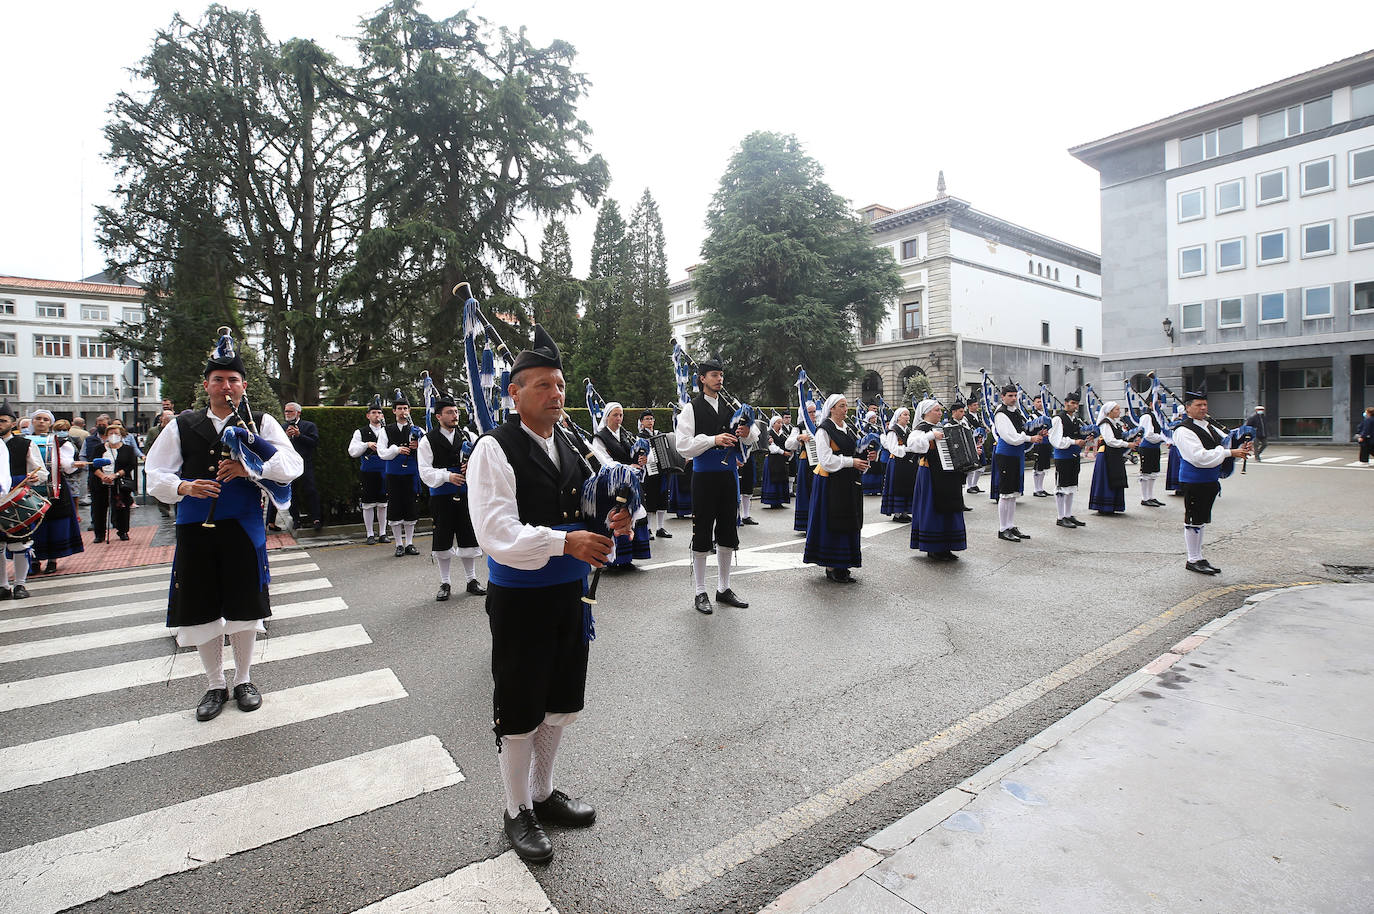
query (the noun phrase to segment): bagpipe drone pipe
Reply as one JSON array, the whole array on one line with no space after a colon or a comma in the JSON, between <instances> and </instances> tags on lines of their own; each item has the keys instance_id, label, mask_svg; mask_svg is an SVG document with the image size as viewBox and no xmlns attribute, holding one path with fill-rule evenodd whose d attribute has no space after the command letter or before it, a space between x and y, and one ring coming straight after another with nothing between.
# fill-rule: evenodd
<instances>
[{"instance_id":1,"label":"bagpipe drone pipe","mask_svg":"<svg viewBox=\"0 0 1374 914\"><path fill-rule=\"evenodd\" d=\"M1042 412L1038 414L1033 411L1033 398L1020 383L1013 380L1009 376L1008 383L1014 384L1018 392L1018 407L1026 421L1025 432L1032 435L1042 432L1048 433L1052 422L1052 417L1049 412L1047 403L1042 396Z\"/></svg>"},{"instance_id":2,"label":"bagpipe drone pipe","mask_svg":"<svg viewBox=\"0 0 1374 914\"><path fill-rule=\"evenodd\" d=\"M996 393L1000 388L986 369L980 369L981 381L980 395L982 402L981 418L988 432L995 438L995 411L1001 405L1000 396ZM1014 384L1019 392L1017 405L1017 409L1024 421L1024 433L1031 437L1048 428L1048 421L1043 429L1032 430L1031 422L1039 417L1032 416L1022 400L1025 394L1020 385L1009 379L1009 383ZM1021 446L1022 450L1027 452L1035 445L1028 441Z\"/></svg>"},{"instance_id":3,"label":"bagpipe drone pipe","mask_svg":"<svg viewBox=\"0 0 1374 914\"><path fill-rule=\"evenodd\" d=\"M719 391L719 395L734 411L730 424L731 433L737 435L738 462L742 464L748 457L748 448L743 440L743 436L738 436L738 429L742 426L752 426L756 420L755 411L753 407L733 396L722 386ZM672 346L675 375L678 379L679 399L685 409L687 403L683 399L684 386L682 382L682 371L689 371L694 379L699 379L700 375L697 361L679 345L676 339L672 339Z\"/></svg>"}]
</instances>

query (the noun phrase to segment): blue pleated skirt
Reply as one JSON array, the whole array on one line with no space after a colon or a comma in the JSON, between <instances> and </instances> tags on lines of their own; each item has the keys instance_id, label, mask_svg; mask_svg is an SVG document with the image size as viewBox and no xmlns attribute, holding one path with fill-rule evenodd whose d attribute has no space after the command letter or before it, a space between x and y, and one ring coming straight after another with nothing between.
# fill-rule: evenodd
<instances>
[{"instance_id":1,"label":"blue pleated skirt","mask_svg":"<svg viewBox=\"0 0 1374 914\"><path fill-rule=\"evenodd\" d=\"M796 478L796 486L794 516L794 532L807 532L811 493L816 476L803 456L798 456L799 467Z\"/></svg>"},{"instance_id":2,"label":"blue pleated skirt","mask_svg":"<svg viewBox=\"0 0 1374 914\"><path fill-rule=\"evenodd\" d=\"M1125 489L1115 490L1110 487L1108 479L1107 461L1105 455L1099 454L1095 460L1088 507L1092 510L1108 512L1125 512Z\"/></svg>"},{"instance_id":3,"label":"blue pleated skirt","mask_svg":"<svg viewBox=\"0 0 1374 914\"><path fill-rule=\"evenodd\" d=\"M785 477L781 482L774 482L768 472L765 465L761 495L762 502L771 507L780 507L786 504L790 499L788 482Z\"/></svg>"},{"instance_id":4,"label":"blue pleated skirt","mask_svg":"<svg viewBox=\"0 0 1374 914\"><path fill-rule=\"evenodd\" d=\"M898 473L901 462L895 458L890 458L887 463L887 469L885 473L880 512L888 516L912 513L914 483L909 487L900 484L897 477L903 474Z\"/></svg>"},{"instance_id":5,"label":"blue pleated skirt","mask_svg":"<svg viewBox=\"0 0 1374 914\"><path fill-rule=\"evenodd\" d=\"M692 515L692 505L690 485L690 476L686 474L672 474L668 486L668 510L674 512L677 517L682 518ZM688 480L685 484L684 480Z\"/></svg>"},{"instance_id":6,"label":"blue pleated skirt","mask_svg":"<svg viewBox=\"0 0 1374 914\"><path fill-rule=\"evenodd\" d=\"M1179 489L1180 478L1179 478L1181 462L1181 457L1176 447L1169 447L1168 452L1165 490L1173 492Z\"/></svg>"},{"instance_id":7,"label":"blue pleated skirt","mask_svg":"<svg viewBox=\"0 0 1374 914\"><path fill-rule=\"evenodd\" d=\"M914 504L910 548L930 553L962 551L967 549L967 538L963 512L940 513L934 510L931 471L922 465L917 472L914 494Z\"/></svg>"},{"instance_id":8,"label":"blue pleated skirt","mask_svg":"<svg viewBox=\"0 0 1374 914\"><path fill-rule=\"evenodd\" d=\"M839 533L829 530L826 506L826 491L829 477L815 475L811 487L811 503L809 508L804 555L804 562L837 569L857 568L861 566L860 532Z\"/></svg>"},{"instance_id":9,"label":"blue pleated skirt","mask_svg":"<svg viewBox=\"0 0 1374 914\"><path fill-rule=\"evenodd\" d=\"M870 465L870 469L862 474L861 478L864 495L881 495L883 490L885 474L884 467L887 465L876 460Z\"/></svg>"}]
</instances>

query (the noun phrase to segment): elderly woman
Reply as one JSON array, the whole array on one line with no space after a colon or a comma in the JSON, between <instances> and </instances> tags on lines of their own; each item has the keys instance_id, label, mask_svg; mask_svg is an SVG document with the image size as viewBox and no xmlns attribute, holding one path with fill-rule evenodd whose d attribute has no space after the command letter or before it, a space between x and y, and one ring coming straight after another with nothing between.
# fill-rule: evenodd
<instances>
[{"instance_id":1,"label":"elderly woman","mask_svg":"<svg viewBox=\"0 0 1374 914\"><path fill-rule=\"evenodd\" d=\"M817 429L815 437L819 460L812 488L804 552L804 562L826 567L826 579L838 583L856 583L849 569L861 566L860 535L863 519L863 496L861 475L870 465L872 454L856 454L857 439L844 428L848 407L847 399L842 394L831 394L820 412L825 416Z\"/></svg>"},{"instance_id":2,"label":"elderly woman","mask_svg":"<svg viewBox=\"0 0 1374 914\"><path fill-rule=\"evenodd\" d=\"M30 575L43 573L52 574L57 571L56 559L83 552L82 534L73 496L67 482L86 464L75 460L76 452L66 433L54 428L53 414L44 408L32 413L30 437L39 449L41 459L50 472L48 483L38 491L49 499L50 507L33 535L34 566L30 570ZM47 567L40 567L38 563L44 561Z\"/></svg>"},{"instance_id":3,"label":"elderly woman","mask_svg":"<svg viewBox=\"0 0 1374 914\"><path fill-rule=\"evenodd\" d=\"M863 490L865 495L882 495L885 479L885 467L882 460L874 460L863 474L862 479ZM864 421L859 426L860 435L865 435L870 433L882 436L885 431L880 420L878 410L870 409L865 416Z\"/></svg>"},{"instance_id":4,"label":"elderly woman","mask_svg":"<svg viewBox=\"0 0 1374 914\"><path fill-rule=\"evenodd\" d=\"M624 411L621 403L612 401L606 404L595 434L591 441L592 450L603 464L614 462L635 468L642 473L647 463L647 450L636 450L636 437L624 428ZM608 564L614 568L629 568L635 559L647 559L651 557L650 536L648 515L642 506L635 518L632 535L617 537L614 560Z\"/></svg>"},{"instance_id":5,"label":"elderly woman","mask_svg":"<svg viewBox=\"0 0 1374 914\"><path fill-rule=\"evenodd\" d=\"M1118 421L1121 415L1121 407L1116 401L1109 401L1101 407L1097 418L1102 444L1102 448L1095 461L1088 506L1102 516L1125 512L1125 491L1128 486L1126 467L1126 455L1130 449L1137 447L1137 442L1127 442L1124 438L1124 429Z\"/></svg>"},{"instance_id":6,"label":"elderly woman","mask_svg":"<svg viewBox=\"0 0 1374 914\"><path fill-rule=\"evenodd\" d=\"M111 522L120 540L129 540L130 516L138 464L135 453L125 440L125 430L119 422L113 422L106 427L103 438L104 448L97 459L109 461L95 469L96 484L92 492L92 517L94 528L94 543L107 541L107 519Z\"/></svg>"},{"instance_id":7,"label":"elderly woman","mask_svg":"<svg viewBox=\"0 0 1374 914\"><path fill-rule=\"evenodd\" d=\"M937 454L932 454L936 441L945 438L939 426L943 413L943 407L933 399L925 399L918 406L922 419L910 433L906 443L909 453L920 455L915 481L913 515L910 548L926 552L933 560L951 562L959 558L953 553L967 549L962 490L965 474L944 469Z\"/></svg>"},{"instance_id":8,"label":"elderly woman","mask_svg":"<svg viewBox=\"0 0 1374 914\"><path fill-rule=\"evenodd\" d=\"M767 455L764 466L764 477L761 495L761 499L766 508L777 509L785 507L790 498L789 489L789 463L793 455L793 448L788 447L789 438L784 417L776 414L772 419L767 439Z\"/></svg>"},{"instance_id":9,"label":"elderly woman","mask_svg":"<svg viewBox=\"0 0 1374 914\"><path fill-rule=\"evenodd\" d=\"M902 406L892 416L883 439L883 445L889 455L884 481L880 510L882 514L890 516L894 522L903 523L911 522L913 495L917 472L916 465L917 457L906 445L910 432L910 410Z\"/></svg>"}]
</instances>

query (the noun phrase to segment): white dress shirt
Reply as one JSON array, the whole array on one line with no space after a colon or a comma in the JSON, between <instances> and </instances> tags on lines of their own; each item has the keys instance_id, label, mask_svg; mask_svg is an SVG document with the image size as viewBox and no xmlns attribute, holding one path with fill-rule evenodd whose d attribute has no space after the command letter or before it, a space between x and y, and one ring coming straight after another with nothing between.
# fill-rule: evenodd
<instances>
[{"instance_id":1,"label":"white dress shirt","mask_svg":"<svg viewBox=\"0 0 1374 914\"><path fill-rule=\"evenodd\" d=\"M1024 432L1018 432L1007 414L1000 411L995 414L994 423L994 432L999 440L1011 446L1023 445L1031 441L1032 437Z\"/></svg>"},{"instance_id":2,"label":"white dress shirt","mask_svg":"<svg viewBox=\"0 0 1374 914\"><path fill-rule=\"evenodd\" d=\"M539 570L550 560L564 553L566 532L547 527L521 523L519 518L515 474L499 443L489 435L478 441L468 462L469 507L477 539L484 552L498 563L520 570ZM553 434L545 440L522 422L521 429L542 447L555 467L559 468L561 463Z\"/></svg>"},{"instance_id":3,"label":"white dress shirt","mask_svg":"<svg viewBox=\"0 0 1374 914\"><path fill-rule=\"evenodd\" d=\"M180 476L182 461L178 422L172 420L160 433L145 458L145 474L149 493L165 504L175 504L183 498L177 491L182 480ZM301 455L295 450L280 424L270 415L264 414L257 435L277 447L275 454L263 464L261 478L280 483L290 483L302 473L304 465ZM217 435L221 435L230 417L220 418L209 412Z\"/></svg>"},{"instance_id":4,"label":"white dress shirt","mask_svg":"<svg viewBox=\"0 0 1374 914\"><path fill-rule=\"evenodd\" d=\"M370 442L363 441L360 429L355 430L348 446L347 452L350 457L360 458L366 455L368 451L367 446ZM369 425L377 437L377 448L379 455L381 448L386 447L387 437L384 425Z\"/></svg>"},{"instance_id":5,"label":"white dress shirt","mask_svg":"<svg viewBox=\"0 0 1374 914\"><path fill-rule=\"evenodd\" d=\"M1057 449L1065 450L1075 446L1075 439L1067 437L1062 419L1058 414L1053 419L1049 434L1049 439L1052 446Z\"/></svg>"},{"instance_id":6,"label":"white dress shirt","mask_svg":"<svg viewBox=\"0 0 1374 914\"><path fill-rule=\"evenodd\" d=\"M829 473L833 473L845 468L853 467L855 458L841 455L832 449L830 436L824 427L818 427L815 434L815 438L819 461L819 467Z\"/></svg>"},{"instance_id":7,"label":"white dress shirt","mask_svg":"<svg viewBox=\"0 0 1374 914\"><path fill-rule=\"evenodd\" d=\"M1199 425L1204 425L1215 434L1223 439L1223 443L1215 448L1205 449L1197 435L1185 425L1176 429L1174 433L1173 446L1178 449L1180 458L1198 468L1213 468L1221 465L1227 457L1231 456L1230 449L1225 446L1224 437L1215 427L1204 421L1199 421Z\"/></svg>"},{"instance_id":8,"label":"white dress shirt","mask_svg":"<svg viewBox=\"0 0 1374 914\"><path fill-rule=\"evenodd\" d=\"M893 457L900 458L905 457L909 449L907 442L911 434L905 436L907 440L905 440L900 426L895 426L883 435L882 441L883 445Z\"/></svg>"},{"instance_id":9,"label":"white dress shirt","mask_svg":"<svg viewBox=\"0 0 1374 914\"><path fill-rule=\"evenodd\" d=\"M908 436L905 449L911 453L922 454L928 453L932 444L935 440L935 429L925 431L913 426L912 430Z\"/></svg>"},{"instance_id":10,"label":"white dress shirt","mask_svg":"<svg viewBox=\"0 0 1374 914\"><path fill-rule=\"evenodd\" d=\"M1105 419L1098 426L1102 440L1107 446L1115 448L1127 448L1130 446L1128 442L1117 436L1111 422Z\"/></svg>"},{"instance_id":11,"label":"white dress shirt","mask_svg":"<svg viewBox=\"0 0 1374 914\"><path fill-rule=\"evenodd\" d=\"M1144 428L1143 441L1154 444L1159 444L1165 440L1165 436L1158 431L1157 420L1151 413L1146 412L1141 414L1140 421L1140 425Z\"/></svg>"},{"instance_id":12,"label":"white dress shirt","mask_svg":"<svg viewBox=\"0 0 1374 914\"><path fill-rule=\"evenodd\" d=\"M400 447L409 445L410 428L413 423L408 423L397 427L401 430L403 444L389 445L387 433L384 426L379 435L378 448L377 453L383 460L390 461L394 459L399 455Z\"/></svg>"},{"instance_id":13,"label":"white dress shirt","mask_svg":"<svg viewBox=\"0 0 1374 914\"><path fill-rule=\"evenodd\" d=\"M433 462L433 450L427 437L421 439L417 452L418 465L420 478L423 484L432 488L437 488L451 482L449 477L450 472L447 467L434 467ZM454 430L444 430L441 425L438 430L452 445L459 433L459 429L455 426Z\"/></svg>"},{"instance_id":14,"label":"white dress shirt","mask_svg":"<svg viewBox=\"0 0 1374 914\"><path fill-rule=\"evenodd\" d=\"M695 417L694 410L690 405L678 414L675 429L675 447L684 458L689 460L704 453L716 444L713 436L695 433ZM750 423L748 435L742 439L746 445L754 445L758 439L758 431L756 423ZM720 409L719 399L703 393L703 398L710 407L719 413Z\"/></svg>"}]
</instances>

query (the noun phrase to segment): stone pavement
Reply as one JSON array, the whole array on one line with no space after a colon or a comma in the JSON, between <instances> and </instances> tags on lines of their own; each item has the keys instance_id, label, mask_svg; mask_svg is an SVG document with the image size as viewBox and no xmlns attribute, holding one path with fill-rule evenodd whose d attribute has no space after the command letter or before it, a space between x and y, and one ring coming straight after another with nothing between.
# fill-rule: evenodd
<instances>
[{"instance_id":1,"label":"stone pavement","mask_svg":"<svg viewBox=\"0 0 1374 914\"><path fill-rule=\"evenodd\" d=\"M966 912L1120 912L1198 910L1213 912L1367 912L1374 908L1374 679L1374 584L1329 584L1252 595L1241 608L1205 626L1172 650L983 770L882 831L766 906L763 914L962 914Z\"/></svg>"}]
</instances>

